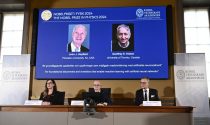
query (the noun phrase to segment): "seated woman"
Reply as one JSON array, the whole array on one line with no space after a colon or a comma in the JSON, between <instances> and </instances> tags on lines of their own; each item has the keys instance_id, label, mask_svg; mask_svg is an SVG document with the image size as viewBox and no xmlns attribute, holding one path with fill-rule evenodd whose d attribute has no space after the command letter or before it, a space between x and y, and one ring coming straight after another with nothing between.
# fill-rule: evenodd
<instances>
[{"instance_id":1,"label":"seated woman","mask_svg":"<svg viewBox=\"0 0 210 125\"><path fill-rule=\"evenodd\" d=\"M43 100L42 105L63 105L64 103L64 99L65 93L57 91L57 89L56 82L54 80L50 79L51 80L47 80L45 85L45 89L41 94L39 100Z\"/></svg>"},{"instance_id":2,"label":"seated woman","mask_svg":"<svg viewBox=\"0 0 210 125\"><path fill-rule=\"evenodd\" d=\"M98 80L94 81L93 86L93 91L88 91L91 92L98 93L99 94L99 98L98 98L94 100L98 106L104 106L112 104L111 103L110 93L108 93L101 88L101 84L100 81L96 81Z\"/></svg>"}]
</instances>

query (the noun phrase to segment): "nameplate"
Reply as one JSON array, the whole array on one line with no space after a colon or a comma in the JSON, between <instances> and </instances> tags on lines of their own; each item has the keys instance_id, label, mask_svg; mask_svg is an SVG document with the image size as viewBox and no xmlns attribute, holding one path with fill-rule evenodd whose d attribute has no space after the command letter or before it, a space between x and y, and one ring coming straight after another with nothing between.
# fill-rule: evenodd
<instances>
[{"instance_id":1,"label":"nameplate","mask_svg":"<svg viewBox=\"0 0 210 125\"><path fill-rule=\"evenodd\" d=\"M42 100L26 100L24 104L25 105L42 105Z\"/></svg>"},{"instance_id":2,"label":"nameplate","mask_svg":"<svg viewBox=\"0 0 210 125\"><path fill-rule=\"evenodd\" d=\"M161 101L143 101L143 106L162 106Z\"/></svg>"},{"instance_id":3,"label":"nameplate","mask_svg":"<svg viewBox=\"0 0 210 125\"><path fill-rule=\"evenodd\" d=\"M84 106L84 100L71 100L71 106Z\"/></svg>"}]
</instances>

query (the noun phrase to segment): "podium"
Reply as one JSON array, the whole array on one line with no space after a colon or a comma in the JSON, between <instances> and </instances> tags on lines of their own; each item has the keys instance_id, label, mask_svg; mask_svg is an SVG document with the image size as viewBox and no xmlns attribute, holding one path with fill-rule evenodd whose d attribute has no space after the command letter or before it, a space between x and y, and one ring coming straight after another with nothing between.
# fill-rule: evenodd
<instances>
[{"instance_id":1,"label":"podium","mask_svg":"<svg viewBox=\"0 0 210 125\"><path fill-rule=\"evenodd\" d=\"M83 107L79 106L0 106L0 125L21 125L25 124L32 125L98 125L96 124L105 125L170 125L192 125L192 113L193 107L181 106L150 106L146 107L130 106L117 106L95 107L96 111L94 115L88 115L83 111Z\"/></svg>"}]
</instances>

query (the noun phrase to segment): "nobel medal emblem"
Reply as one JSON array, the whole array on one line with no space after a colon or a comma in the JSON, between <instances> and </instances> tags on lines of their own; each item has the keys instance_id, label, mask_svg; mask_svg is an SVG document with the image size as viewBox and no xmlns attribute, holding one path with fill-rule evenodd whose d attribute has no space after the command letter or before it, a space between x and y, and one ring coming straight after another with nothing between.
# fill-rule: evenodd
<instances>
[{"instance_id":1,"label":"nobel medal emblem","mask_svg":"<svg viewBox=\"0 0 210 125\"><path fill-rule=\"evenodd\" d=\"M51 11L47 10L45 10L41 13L41 18L45 21L49 21L47 20L51 19L52 15Z\"/></svg>"}]
</instances>

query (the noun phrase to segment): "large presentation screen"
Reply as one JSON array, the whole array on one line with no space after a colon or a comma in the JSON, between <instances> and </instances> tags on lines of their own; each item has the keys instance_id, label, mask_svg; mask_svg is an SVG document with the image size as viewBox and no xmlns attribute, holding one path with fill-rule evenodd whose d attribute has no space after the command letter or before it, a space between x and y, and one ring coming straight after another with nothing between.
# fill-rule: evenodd
<instances>
[{"instance_id":1,"label":"large presentation screen","mask_svg":"<svg viewBox=\"0 0 210 125\"><path fill-rule=\"evenodd\" d=\"M127 7L93 8L63 8L43 9L39 9L38 20L37 39L36 62L36 79L50 79L48 78L57 79L138 79L141 77L147 77L157 79L168 79L168 59L167 36L166 6L140 6L138 7Z\"/></svg>"}]
</instances>

